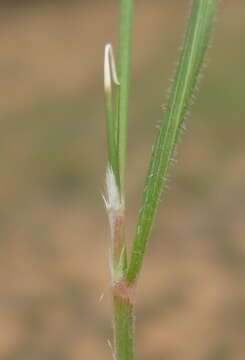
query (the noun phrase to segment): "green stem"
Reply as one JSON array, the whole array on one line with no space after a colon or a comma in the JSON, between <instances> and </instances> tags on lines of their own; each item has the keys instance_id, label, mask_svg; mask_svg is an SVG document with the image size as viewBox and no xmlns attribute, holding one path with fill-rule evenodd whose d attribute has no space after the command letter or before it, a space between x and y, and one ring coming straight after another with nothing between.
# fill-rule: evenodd
<instances>
[{"instance_id":1,"label":"green stem","mask_svg":"<svg viewBox=\"0 0 245 360\"><path fill-rule=\"evenodd\" d=\"M188 105L189 105L198 77L210 36L217 0L193 0L193 4L186 35L184 45L167 106L164 118L155 142L142 197L141 207L139 212L135 238L134 239L127 276L127 280L131 284L135 282L141 267L145 251L149 238L152 226L161 195L161 192L166 180L166 175L180 131Z\"/></svg>"},{"instance_id":2,"label":"green stem","mask_svg":"<svg viewBox=\"0 0 245 360\"><path fill-rule=\"evenodd\" d=\"M135 317L134 312L134 305L130 297L126 295L127 289L122 282L115 285L114 288L113 304L114 306L114 347L116 360L134 360L134 346L135 348L134 341L135 341L134 336Z\"/></svg>"},{"instance_id":3,"label":"green stem","mask_svg":"<svg viewBox=\"0 0 245 360\"><path fill-rule=\"evenodd\" d=\"M126 155L127 139L128 117L128 109L129 87L129 83L131 63L131 54L132 32L133 4L133 0L121 0L120 30L119 37L119 47L118 66L118 70L120 85L117 90L116 99L116 107L118 139L118 155L119 163L120 181L121 193L123 193L124 184Z\"/></svg>"},{"instance_id":4,"label":"green stem","mask_svg":"<svg viewBox=\"0 0 245 360\"><path fill-rule=\"evenodd\" d=\"M131 61L132 28L133 10L133 0L121 0L120 26L119 41L118 74L120 85L116 90L115 111L115 120L116 140L115 140L117 151L120 193L122 201L124 202L125 172L128 120L128 108L129 88ZM114 339L114 348L116 360L134 360L134 306L132 298L132 288L129 288L127 284L124 280L127 271L126 266L126 247L124 234L120 231L118 244L114 243L115 250L119 245L119 252L114 253L114 272L113 295ZM117 243L117 237L113 240Z\"/></svg>"}]
</instances>

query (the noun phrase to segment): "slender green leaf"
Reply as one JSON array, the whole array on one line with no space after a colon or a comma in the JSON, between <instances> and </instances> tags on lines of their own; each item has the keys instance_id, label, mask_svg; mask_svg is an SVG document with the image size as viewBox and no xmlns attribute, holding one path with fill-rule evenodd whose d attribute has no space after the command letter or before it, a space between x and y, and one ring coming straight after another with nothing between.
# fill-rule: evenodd
<instances>
[{"instance_id":1,"label":"slender green leaf","mask_svg":"<svg viewBox=\"0 0 245 360\"><path fill-rule=\"evenodd\" d=\"M149 168L144 187L141 206L139 213L135 237L128 269L127 277L128 283L133 283L136 279L140 269L156 211L161 197L161 192L166 180L166 175L180 130L183 123L187 108L189 104L196 84L210 36L211 31L216 8L217 0L193 0L193 4L183 48L166 109L165 115L155 142Z\"/></svg>"},{"instance_id":2,"label":"slender green leaf","mask_svg":"<svg viewBox=\"0 0 245 360\"><path fill-rule=\"evenodd\" d=\"M129 83L131 63L131 54L132 32L133 4L133 0L121 0L120 32L119 37L118 73L119 75L120 86L117 90L116 99L116 124L118 131L118 155L119 161L120 183L121 193L123 193L125 172L126 151L127 141L128 117L128 109L129 87Z\"/></svg>"}]
</instances>

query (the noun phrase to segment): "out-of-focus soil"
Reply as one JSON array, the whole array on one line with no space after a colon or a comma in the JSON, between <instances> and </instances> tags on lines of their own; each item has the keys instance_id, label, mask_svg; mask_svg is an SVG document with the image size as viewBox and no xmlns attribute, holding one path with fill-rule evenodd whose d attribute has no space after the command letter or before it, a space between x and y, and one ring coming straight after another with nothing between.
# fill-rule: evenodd
<instances>
[{"instance_id":1,"label":"out-of-focus soil","mask_svg":"<svg viewBox=\"0 0 245 360\"><path fill-rule=\"evenodd\" d=\"M107 221L100 194L103 190L106 158L103 94L103 47L106 41L116 42L117 16L117 1L42 1L1 4L0 41L1 46L0 63L0 161L1 165L0 208L1 235L0 250L0 360L55 360L112 359L108 341L111 337L110 292L107 253L110 245ZM245 204L244 91L245 25L243 19L245 8L243 1L229 2L224 0L220 5L213 44L208 55L204 78L176 156L177 162L169 173L169 190L165 191L138 287L137 318L137 350L140 360L244 360L245 340L245 224L244 220ZM157 122L162 116L161 107L169 84L186 20L186 11L190 1L144 1L136 1L132 85L130 107L128 166L127 230L128 240L132 239L141 190ZM101 293L105 294L103 301L99 301Z\"/></svg>"}]
</instances>

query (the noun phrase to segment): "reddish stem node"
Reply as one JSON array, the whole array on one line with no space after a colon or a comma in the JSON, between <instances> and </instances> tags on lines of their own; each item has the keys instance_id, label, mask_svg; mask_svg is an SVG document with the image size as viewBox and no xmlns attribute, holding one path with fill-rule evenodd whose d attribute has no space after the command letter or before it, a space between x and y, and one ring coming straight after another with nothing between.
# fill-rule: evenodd
<instances>
[{"instance_id":1,"label":"reddish stem node","mask_svg":"<svg viewBox=\"0 0 245 360\"><path fill-rule=\"evenodd\" d=\"M133 306L134 306L136 301L135 290L135 286L129 286L125 280L121 280L120 282L115 283L113 287L114 291L114 297L117 297L125 301L127 301Z\"/></svg>"}]
</instances>

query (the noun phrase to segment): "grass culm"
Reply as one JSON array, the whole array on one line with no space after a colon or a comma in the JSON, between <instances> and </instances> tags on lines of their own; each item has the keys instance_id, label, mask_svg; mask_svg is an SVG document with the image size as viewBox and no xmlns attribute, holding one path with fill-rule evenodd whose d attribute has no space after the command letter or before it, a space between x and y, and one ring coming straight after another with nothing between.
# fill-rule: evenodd
<instances>
[{"instance_id":1,"label":"grass culm","mask_svg":"<svg viewBox=\"0 0 245 360\"><path fill-rule=\"evenodd\" d=\"M113 323L114 339L113 354L116 360L135 360L135 313L136 287L146 248L149 242L151 230L164 186L168 169L184 122L186 113L192 99L193 92L196 86L211 33L218 0L193 0L184 41L179 61L160 127L154 141L151 157L142 195L135 233L130 252L128 251L125 236L125 181L126 159L129 90L131 62L132 27L133 17L133 0L121 0L121 7L118 56L116 62L111 44L106 44L104 62L104 78L106 113L108 153L108 166L106 174L106 192L104 199L109 221L112 245L110 255L113 307Z\"/></svg>"}]
</instances>

